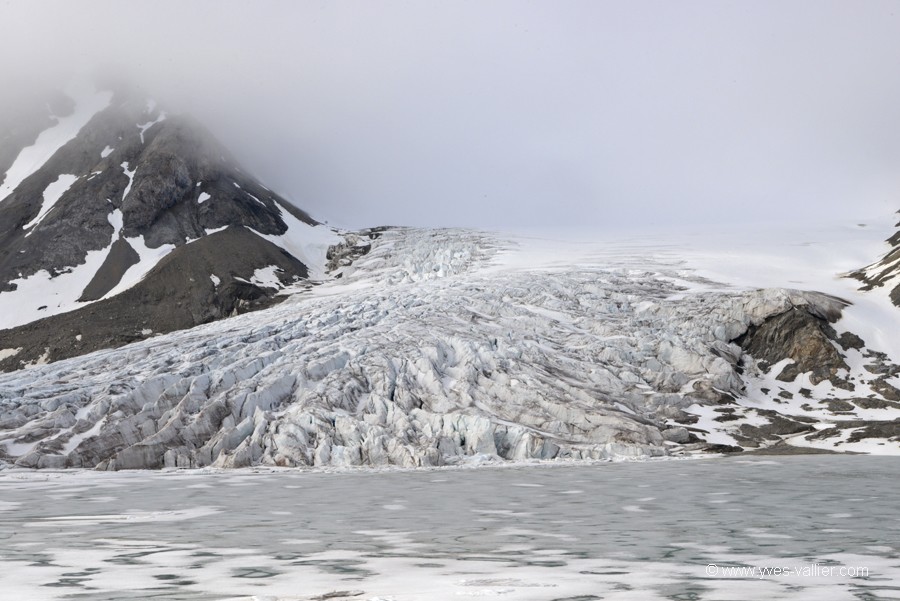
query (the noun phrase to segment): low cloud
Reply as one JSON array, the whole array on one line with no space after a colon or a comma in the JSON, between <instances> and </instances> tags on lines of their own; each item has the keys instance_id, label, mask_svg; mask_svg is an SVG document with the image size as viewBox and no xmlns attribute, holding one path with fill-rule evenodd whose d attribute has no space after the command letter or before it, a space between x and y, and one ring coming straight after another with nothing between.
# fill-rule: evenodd
<instances>
[{"instance_id":1,"label":"low cloud","mask_svg":"<svg viewBox=\"0 0 900 601\"><path fill-rule=\"evenodd\" d=\"M9 114L34 90L101 67L119 69L163 102L196 115L261 179L319 218L343 225L407 224L418 225L620 227L653 224L841 218L900 208L900 18L896 2L510 2L342 2L114 1L84 0L77 2L28 1L0 3L0 52L5 82L0 99L0 113Z\"/></svg>"}]
</instances>

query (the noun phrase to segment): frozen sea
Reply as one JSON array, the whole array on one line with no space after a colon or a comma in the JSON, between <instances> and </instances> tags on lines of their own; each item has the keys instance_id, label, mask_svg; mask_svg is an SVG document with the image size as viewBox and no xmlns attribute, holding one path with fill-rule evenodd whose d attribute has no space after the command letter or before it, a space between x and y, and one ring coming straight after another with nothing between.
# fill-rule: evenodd
<instances>
[{"instance_id":1,"label":"frozen sea","mask_svg":"<svg viewBox=\"0 0 900 601\"><path fill-rule=\"evenodd\" d=\"M740 457L650 462L483 467L478 469L319 472L305 471L36 472L8 470L0 473L0 598L31 601L56 599L277 600L338 599L393 601L457 600L470 597L536 601L746 599L900 599L900 459L891 457L819 455L786 457L749 455Z\"/></svg>"}]
</instances>

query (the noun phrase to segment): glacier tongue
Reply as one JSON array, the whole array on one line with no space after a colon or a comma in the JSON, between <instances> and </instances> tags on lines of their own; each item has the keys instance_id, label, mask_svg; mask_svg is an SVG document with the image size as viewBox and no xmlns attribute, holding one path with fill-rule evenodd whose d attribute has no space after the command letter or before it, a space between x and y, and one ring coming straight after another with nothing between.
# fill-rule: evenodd
<instances>
[{"instance_id":1,"label":"glacier tongue","mask_svg":"<svg viewBox=\"0 0 900 601\"><path fill-rule=\"evenodd\" d=\"M340 276L269 309L114 349L0 376L0 458L24 467L98 467L104 469L268 465L291 466L426 466L499 459L598 459L661 456L695 441L735 443L709 410L716 405L741 399L746 383L737 370L743 351L733 340L770 317L800 306L822 314L835 309L831 297L782 289L685 292L685 271L651 257L623 268L601 258L580 265L504 269L504 257L517 253L516 242L489 234L462 230L391 229L372 233L371 251L331 275ZM364 236L350 234L347 245L370 244ZM766 422L750 411L740 419Z\"/></svg>"}]
</instances>

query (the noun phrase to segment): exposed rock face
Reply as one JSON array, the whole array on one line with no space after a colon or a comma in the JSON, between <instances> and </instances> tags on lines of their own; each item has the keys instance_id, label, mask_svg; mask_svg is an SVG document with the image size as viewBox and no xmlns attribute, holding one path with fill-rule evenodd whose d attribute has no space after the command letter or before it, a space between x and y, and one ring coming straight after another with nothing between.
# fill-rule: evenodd
<instances>
[{"instance_id":1,"label":"exposed rock face","mask_svg":"<svg viewBox=\"0 0 900 601\"><path fill-rule=\"evenodd\" d=\"M793 308L788 311L769 318L759 326L751 326L745 334L736 340L743 350L759 361L764 362L762 368L767 372L769 367L785 359L791 359L792 363L785 366L776 376L778 380L793 381L801 373L809 372L813 384L834 377L839 369L848 369L847 365L835 347L838 336L825 319L812 315L806 308Z\"/></svg>"},{"instance_id":2,"label":"exposed rock face","mask_svg":"<svg viewBox=\"0 0 900 601\"><path fill-rule=\"evenodd\" d=\"M53 360L146 337L139 332L167 332L268 305L279 290L325 268L327 247L342 240L241 170L230 156L202 127L187 118L169 115L153 103L127 92L94 91L72 101L55 103L62 116L51 118L38 111L25 127L5 134L0 163L0 176L7 180L0 192L0 349L22 349L14 356L0 354L0 369L12 370L37 360ZM310 248L318 248L312 256L301 254Z\"/></svg>"},{"instance_id":3,"label":"exposed rock face","mask_svg":"<svg viewBox=\"0 0 900 601\"><path fill-rule=\"evenodd\" d=\"M189 152L196 149L184 149L181 138L170 129L160 135L155 137L142 157L141 176L136 178L131 194L123 201L122 209L126 225L124 229L125 233L137 233L153 224L164 212L174 206L191 188L193 181L187 164L180 153Z\"/></svg>"}]
</instances>

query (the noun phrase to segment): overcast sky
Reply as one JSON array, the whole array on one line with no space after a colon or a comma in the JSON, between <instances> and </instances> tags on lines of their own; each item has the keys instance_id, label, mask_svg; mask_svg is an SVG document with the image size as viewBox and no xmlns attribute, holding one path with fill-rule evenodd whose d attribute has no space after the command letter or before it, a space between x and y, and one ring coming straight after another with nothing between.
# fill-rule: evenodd
<instances>
[{"instance_id":1,"label":"overcast sky","mask_svg":"<svg viewBox=\"0 0 900 601\"><path fill-rule=\"evenodd\" d=\"M0 60L8 82L56 78L88 65L120 64L160 100L196 114L260 180L323 220L346 226L389 224L507 227L551 225L585 227L806 218L837 213L853 218L868 211L900 208L900 2L892 1L549 1L229 1L0 1Z\"/></svg>"}]
</instances>

